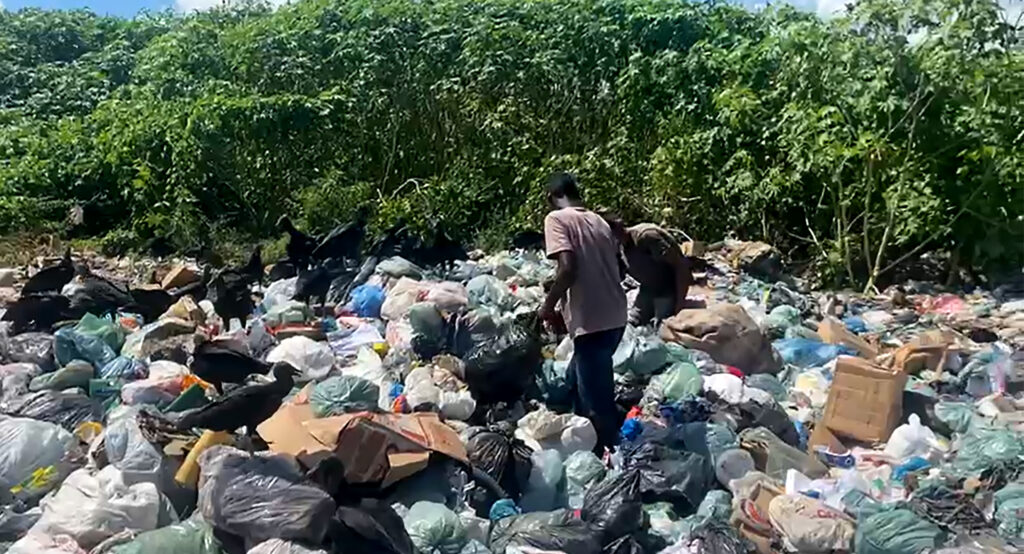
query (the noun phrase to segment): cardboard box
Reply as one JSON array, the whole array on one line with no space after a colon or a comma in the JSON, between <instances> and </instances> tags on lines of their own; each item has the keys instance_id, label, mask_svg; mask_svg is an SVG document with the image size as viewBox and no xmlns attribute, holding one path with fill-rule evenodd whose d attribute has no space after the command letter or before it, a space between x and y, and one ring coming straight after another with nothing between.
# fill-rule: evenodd
<instances>
[{"instance_id":1,"label":"cardboard box","mask_svg":"<svg viewBox=\"0 0 1024 554\"><path fill-rule=\"evenodd\" d=\"M730 523L745 537L753 543L759 554L770 554L775 551L772 548L772 527L770 523L768 510L771 500L784 493L783 489L764 483L758 483L752 492L749 499L741 499L739 505L735 505Z\"/></svg>"},{"instance_id":2,"label":"cardboard box","mask_svg":"<svg viewBox=\"0 0 1024 554\"><path fill-rule=\"evenodd\" d=\"M829 316L827 316L818 326L817 332L824 342L831 344L839 344L847 346L857 351L861 357L872 360L878 356L879 352L878 348L868 342L864 339L849 331L843 323L837 319Z\"/></svg>"},{"instance_id":3,"label":"cardboard box","mask_svg":"<svg viewBox=\"0 0 1024 554\"><path fill-rule=\"evenodd\" d=\"M923 333L897 350L893 355L892 367L897 370L909 374L915 374L924 370L937 371L943 367L949 352L956 340L954 336L950 333L939 330L930 330Z\"/></svg>"},{"instance_id":4,"label":"cardboard box","mask_svg":"<svg viewBox=\"0 0 1024 554\"><path fill-rule=\"evenodd\" d=\"M902 395L907 379L906 373L883 368L863 359L850 356L840 356L837 360L833 379L821 424L840 437L844 437L867 442L885 442L902 418Z\"/></svg>"},{"instance_id":5,"label":"cardboard box","mask_svg":"<svg viewBox=\"0 0 1024 554\"><path fill-rule=\"evenodd\" d=\"M433 451L468 464L468 458L465 446L455 431L440 421L436 413L399 414L362 412L320 419L315 418L308 403L301 403L305 395L299 394L298 403L286 403L274 415L259 426L258 431L272 451L294 455L310 468L324 457L333 455L341 460L345 469L345 479L350 483L380 483L384 488L425 468Z\"/></svg>"}]
</instances>

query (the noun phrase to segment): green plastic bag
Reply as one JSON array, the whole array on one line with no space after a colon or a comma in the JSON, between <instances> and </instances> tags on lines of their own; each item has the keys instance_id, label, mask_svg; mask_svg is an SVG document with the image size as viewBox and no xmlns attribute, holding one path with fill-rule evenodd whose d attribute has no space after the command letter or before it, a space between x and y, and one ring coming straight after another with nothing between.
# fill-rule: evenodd
<instances>
[{"instance_id":1,"label":"green plastic bag","mask_svg":"<svg viewBox=\"0 0 1024 554\"><path fill-rule=\"evenodd\" d=\"M975 418L975 410L973 405L969 403L953 402L938 402L935 406L935 414L937 419L944 423L957 433L964 433L968 432Z\"/></svg>"},{"instance_id":2,"label":"green plastic bag","mask_svg":"<svg viewBox=\"0 0 1024 554\"><path fill-rule=\"evenodd\" d=\"M945 541L945 534L939 527L921 518L908 509L896 509L888 511L883 511L870 516L858 524L855 540L855 554L919 554L928 550L940 547Z\"/></svg>"},{"instance_id":3,"label":"green plastic bag","mask_svg":"<svg viewBox=\"0 0 1024 554\"><path fill-rule=\"evenodd\" d=\"M665 402L669 403L697 396L702 388L702 378L699 370L692 362L676 362L666 372L659 377Z\"/></svg>"},{"instance_id":4,"label":"green plastic bag","mask_svg":"<svg viewBox=\"0 0 1024 554\"><path fill-rule=\"evenodd\" d=\"M34 392L44 390L62 390L76 387L88 390L90 381L94 376L94 369L92 365L82 360L73 360L64 367L54 372L41 375L33 378L29 385L29 390Z\"/></svg>"},{"instance_id":5,"label":"green plastic bag","mask_svg":"<svg viewBox=\"0 0 1024 554\"><path fill-rule=\"evenodd\" d=\"M977 476L986 470L1000 463L1009 463L1024 457L1024 437L1009 429L984 426L975 426L963 437L963 442L952 464L953 469L962 477Z\"/></svg>"},{"instance_id":6,"label":"green plastic bag","mask_svg":"<svg viewBox=\"0 0 1024 554\"><path fill-rule=\"evenodd\" d=\"M693 351L685 347L678 343L672 342L664 343L667 356L667 363L671 365L680 362L695 362Z\"/></svg>"},{"instance_id":7,"label":"green plastic bag","mask_svg":"<svg viewBox=\"0 0 1024 554\"><path fill-rule=\"evenodd\" d=\"M994 494L995 511L994 518L998 523L997 532L1004 538L1011 540L1024 539L1024 483L1011 483Z\"/></svg>"},{"instance_id":8,"label":"green plastic bag","mask_svg":"<svg viewBox=\"0 0 1024 554\"><path fill-rule=\"evenodd\" d=\"M415 503L403 519L405 526L414 545L421 554L459 554L468 541L467 533L464 525L459 516L442 504L421 501Z\"/></svg>"},{"instance_id":9,"label":"green plastic bag","mask_svg":"<svg viewBox=\"0 0 1024 554\"><path fill-rule=\"evenodd\" d=\"M209 524L197 518L193 518L177 524L141 533L131 542L113 547L109 554L223 554L220 544L214 537L213 529Z\"/></svg>"},{"instance_id":10,"label":"green plastic bag","mask_svg":"<svg viewBox=\"0 0 1024 554\"><path fill-rule=\"evenodd\" d=\"M379 386L365 379L350 375L343 375L329 378L315 385L310 396L310 405L315 416L320 418L340 415L351 412L372 410L377 407L379 399Z\"/></svg>"},{"instance_id":11,"label":"green plastic bag","mask_svg":"<svg viewBox=\"0 0 1024 554\"><path fill-rule=\"evenodd\" d=\"M668 351L664 342L659 337L638 337L629 366L630 371L637 375L647 375L665 367L668 362Z\"/></svg>"},{"instance_id":12,"label":"green plastic bag","mask_svg":"<svg viewBox=\"0 0 1024 554\"><path fill-rule=\"evenodd\" d=\"M769 338L773 340L783 338L786 332L789 328L796 327L801 324L801 312L796 308L789 305L781 305L776 307L766 316L762 322L762 327Z\"/></svg>"},{"instance_id":13,"label":"green plastic bag","mask_svg":"<svg viewBox=\"0 0 1024 554\"><path fill-rule=\"evenodd\" d=\"M80 319L79 323L75 325L74 330L79 333L98 338L111 347L114 352L119 352L124 342L126 335L125 330L109 316L97 317L89 312Z\"/></svg>"}]
</instances>

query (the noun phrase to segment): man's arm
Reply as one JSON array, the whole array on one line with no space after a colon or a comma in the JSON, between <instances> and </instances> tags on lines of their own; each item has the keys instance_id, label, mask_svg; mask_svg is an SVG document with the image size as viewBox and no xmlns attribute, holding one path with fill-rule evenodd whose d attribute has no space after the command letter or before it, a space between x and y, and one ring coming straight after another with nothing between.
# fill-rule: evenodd
<instances>
[{"instance_id":1,"label":"man's arm","mask_svg":"<svg viewBox=\"0 0 1024 554\"><path fill-rule=\"evenodd\" d=\"M556 253L557 268L554 280L550 289L547 294L541 313L544 318L549 320L553 317L557 303L563 298L571 286L575 283L578 274L575 254L571 251L568 250Z\"/></svg>"}]
</instances>

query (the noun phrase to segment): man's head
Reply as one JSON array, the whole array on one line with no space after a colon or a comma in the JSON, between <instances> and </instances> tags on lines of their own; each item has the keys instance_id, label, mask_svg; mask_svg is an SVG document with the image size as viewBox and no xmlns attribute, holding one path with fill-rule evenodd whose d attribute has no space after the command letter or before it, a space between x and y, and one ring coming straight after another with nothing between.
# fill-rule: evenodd
<instances>
[{"instance_id":1,"label":"man's head","mask_svg":"<svg viewBox=\"0 0 1024 554\"><path fill-rule=\"evenodd\" d=\"M581 195L578 183L574 175L566 172L559 172L554 174L549 178L547 188L547 200L550 206L554 208L559 208L579 204L581 200Z\"/></svg>"}]
</instances>

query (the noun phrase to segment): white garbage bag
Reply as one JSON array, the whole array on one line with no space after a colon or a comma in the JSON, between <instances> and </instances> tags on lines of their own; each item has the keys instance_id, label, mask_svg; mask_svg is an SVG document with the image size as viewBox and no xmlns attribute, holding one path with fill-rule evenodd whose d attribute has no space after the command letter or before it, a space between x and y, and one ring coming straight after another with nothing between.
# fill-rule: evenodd
<instances>
[{"instance_id":1,"label":"white garbage bag","mask_svg":"<svg viewBox=\"0 0 1024 554\"><path fill-rule=\"evenodd\" d=\"M31 477L35 470L48 467L58 463L75 441L74 437L58 425L26 418L4 417L0 419L0 475L0 488L7 490Z\"/></svg>"},{"instance_id":2,"label":"white garbage bag","mask_svg":"<svg viewBox=\"0 0 1024 554\"><path fill-rule=\"evenodd\" d=\"M334 357L330 346L326 343L316 341L304 336L293 336L284 340L273 349L267 356L267 361L271 363L286 362L301 371L302 375L295 380L302 382L313 380L320 380L326 378L334 366Z\"/></svg>"},{"instance_id":3,"label":"white garbage bag","mask_svg":"<svg viewBox=\"0 0 1024 554\"><path fill-rule=\"evenodd\" d=\"M29 532L52 536L67 535L73 538L84 548L92 548L112 536L123 531L141 532L156 529L159 523L161 508L161 495L153 483L141 483L130 486L125 484L121 472L111 464L95 474L86 469L79 469L70 474L58 490L41 501L43 516Z\"/></svg>"},{"instance_id":4,"label":"white garbage bag","mask_svg":"<svg viewBox=\"0 0 1024 554\"><path fill-rule=\"evenodd\" d=\"M933 431L922 424L917 414L911 414L907 423L896 428L891 435L884 451L888 455L898 460L903 460L916 456L926 457L934 450L942 450L943 448Z\"/></svg>"},{"instance_id":5,"label":"white garbage bag","mask_svg":"<svg viewBox=\"0 0 1024 554\"><path fill-rule=\"evenodd\" d=\"M108 425L103 434L105 451L110 462L121 471L125 483L129 485L144 482L159 484L163 459L162 455L143 435L138 422L138 410L126 407L121 407L112 412L108 417Z\"/></svg>"}]
</instances>

